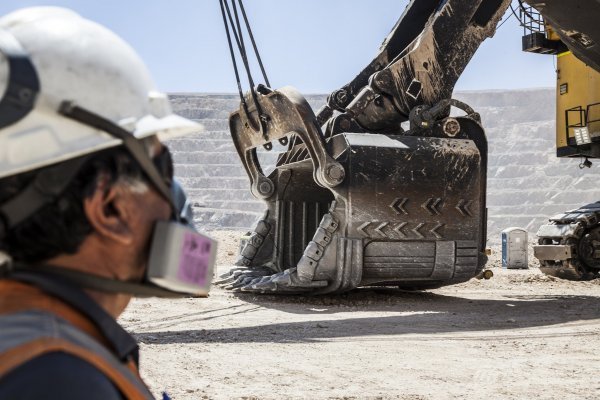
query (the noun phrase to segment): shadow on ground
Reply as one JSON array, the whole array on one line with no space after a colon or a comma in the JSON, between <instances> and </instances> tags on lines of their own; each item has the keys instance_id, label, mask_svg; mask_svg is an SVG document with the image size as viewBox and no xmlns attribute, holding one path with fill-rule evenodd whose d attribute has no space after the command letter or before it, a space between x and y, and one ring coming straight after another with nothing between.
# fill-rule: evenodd
<instances>
[{"instance_id":1,"label":"shadow on ground","mask_svg":"<svg viewBox=\"0 0 600 400\"><path fill-rule=\"evenodd\" d=\"M309 304L299 302L300 298L290 296L286 298L278 297L275 305L269 295L243 298L254 306L245 310L239 308L233 313L240 314L246 312L259 313L266 308L275 308L288 312L332 315L327 319L319 318L313 321L271 323L267 320L258 326L192 330L181 330L142 332L134 334L139 341L152 344L193 343L301 343L350 337L361 338L411 334L449 334L503 330L556 325L570 322L580 325L591 325L588 329L582 328L569 336L578 335L600 334L600 319L600 298L592 296L509 296L499 300L477 300L430 293L382 292L364 291L364 293L351 293L341 296L331 297L309 298ZM194 323L213 318L197 314L196 318L187 319L186 323ZM495 335L482 334L482 339L497 339ZM388 315L360 316L366 313L375 314L385 311Z\"/></svg>"}]
</instances>

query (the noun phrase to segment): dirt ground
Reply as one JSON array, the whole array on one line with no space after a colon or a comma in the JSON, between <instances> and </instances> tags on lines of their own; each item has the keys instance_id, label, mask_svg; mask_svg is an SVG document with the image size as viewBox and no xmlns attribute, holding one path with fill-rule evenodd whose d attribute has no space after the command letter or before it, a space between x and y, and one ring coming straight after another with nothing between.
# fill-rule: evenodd
<instances>
[{"instance_id":1,"label":"dirt ground","mask_svg":"<svg viewBox=\"0 0 600 400\"><path fill-rule=\"evenodd\" d=\"M600 399L600 282L570 282L542 276L532 260L530 270L501 270L498 251L496 247L489 264L495 275L491 280L472 280L463 284L425 292L406 292L394 290L358 290L343 295L312 298L293 296L282 297L235 294L214 287L209 298L172 300L135 299L120 320L140 341L142 374L158 397L165 389L173 399L549 399ZM225 271L235 258L240 232L212 232L220 240L219 271Z\"/></svg>"}]
</instances>

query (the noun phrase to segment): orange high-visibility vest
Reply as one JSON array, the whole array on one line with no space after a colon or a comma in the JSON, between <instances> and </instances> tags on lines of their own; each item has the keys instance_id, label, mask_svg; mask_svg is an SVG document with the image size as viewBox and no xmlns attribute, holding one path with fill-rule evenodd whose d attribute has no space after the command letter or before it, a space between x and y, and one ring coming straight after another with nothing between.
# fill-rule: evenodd
<instances>
[{"instance_id":1,"label":"orange high-visibility vest","mask_svg":"<svg viewBox=\"0 0 600 400\"><path fill-rule=\"evenodd\" d=\"M107 341L92 322L84 315L63 302L49 295L32 285L14 281L4 279L0 281L0 379L12 370L41 355L54 352L63 352L77 357L91 364L107 377L127 399L155 399L140 377L134 361L122 362L109 350Z\"/></svg>"}]
</instances>

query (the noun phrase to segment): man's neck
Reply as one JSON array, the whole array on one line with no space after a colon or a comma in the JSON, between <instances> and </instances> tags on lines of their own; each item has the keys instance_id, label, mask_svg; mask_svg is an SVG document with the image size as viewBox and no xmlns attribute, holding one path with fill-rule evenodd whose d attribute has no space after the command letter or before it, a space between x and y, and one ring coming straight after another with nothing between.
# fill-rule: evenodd
<instances>
[{"instance_id":1,"label":"man's neck","mask_svg":"<svg viewBox=\"0 0 600 400\"><path fill-rule=\"evenodd\" d=\"M114 266L119 265L115 258L119 258L117 254L99 250L100 248L86 240L80 247L75 254L62 254L46 261L46 264L74 270L85 273L111 279L125 280L127 279L116 275ZM95 301L108 313L116 319L124 310L130 301L132 296L128 294L113 293L105 292L84 288L85 292Z\"/></svg>"}]
</instances>

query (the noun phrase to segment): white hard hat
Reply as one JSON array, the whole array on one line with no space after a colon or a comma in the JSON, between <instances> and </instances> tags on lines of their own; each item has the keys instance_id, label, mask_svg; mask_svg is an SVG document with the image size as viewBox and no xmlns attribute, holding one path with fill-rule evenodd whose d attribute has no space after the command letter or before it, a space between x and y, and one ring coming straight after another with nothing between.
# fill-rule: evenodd
<instances>
[{"instance_id":1,"label":"white hard hat","mask_svg":"<svg viewBox=\"0 0 600 400\"><path fill-rule=\"evenodd\" d=\"M166 95L156 91L146 67L133 49L117 36L105 28L69 10L53 7L34 7L20 10L0 18L0 178L6 177L119 145L122 141L98 128L64 116L59 111L66 102L91 112L125 129L139 139L154 135L164 139L202 131L201 125L173 114Z\"/></svg>"}]
</instances>

